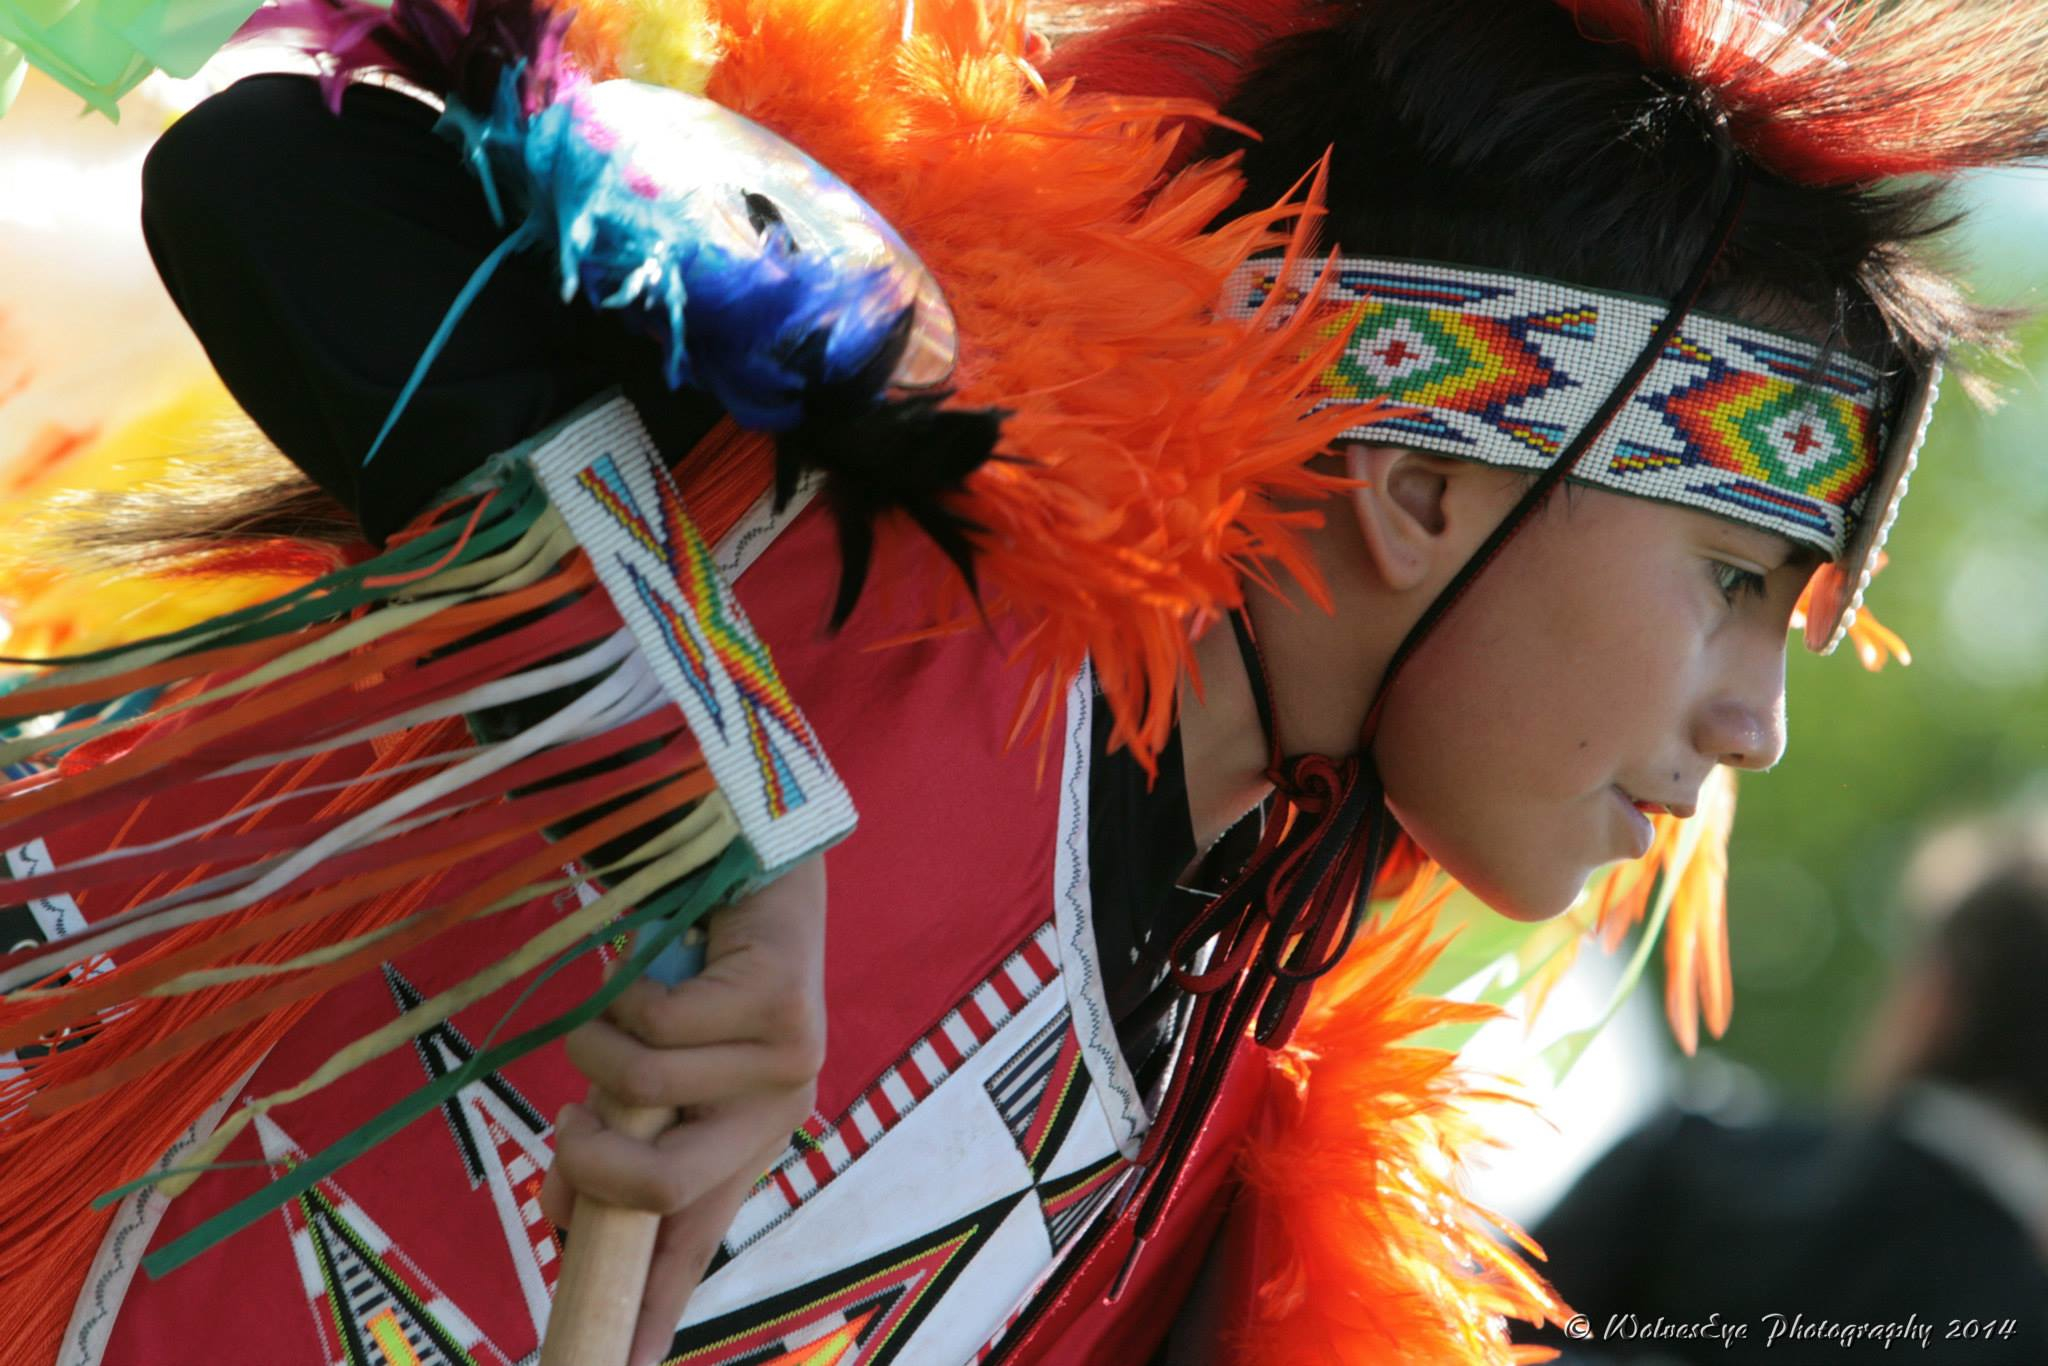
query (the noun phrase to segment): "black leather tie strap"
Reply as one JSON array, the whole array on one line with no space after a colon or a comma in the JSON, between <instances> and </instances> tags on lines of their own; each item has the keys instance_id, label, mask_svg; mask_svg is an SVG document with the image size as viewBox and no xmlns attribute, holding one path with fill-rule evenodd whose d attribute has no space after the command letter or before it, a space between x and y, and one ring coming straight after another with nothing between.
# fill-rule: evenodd
<instances>
[{"instance_id":1,"label":"black leather tie strap","mask_svg":"<svg viewBox=\"0 0 2048 1366\"><path fill-rule=\"evenodd\" d=\"M1253 696L1256 716L1268 751L1270 765L1277 765L1279 754L1277 743L1274 707L1266 664L1244 612L1240 609L1230 613L1229 620Z\"/></svg>"},{"instance_id":2,"label":"black leather tie strap","mask_svg":"<svg viewBox=\"0 0 2048 1366\"><path fill-rule=\"evenodd\" d=\"M1370 745L1392 683L1429 636L1512 539L1524 529L1565 480L1573 474L1674 339L1702 293L1733 232L1747 194L1748 165L1737 156L1728 161L1730 183L1706 247L1653 334L1599 408L1561 454L1541 474L1408 631L1383 674L1363 729L1361 743Z\"/></svg>"}]
</instances>

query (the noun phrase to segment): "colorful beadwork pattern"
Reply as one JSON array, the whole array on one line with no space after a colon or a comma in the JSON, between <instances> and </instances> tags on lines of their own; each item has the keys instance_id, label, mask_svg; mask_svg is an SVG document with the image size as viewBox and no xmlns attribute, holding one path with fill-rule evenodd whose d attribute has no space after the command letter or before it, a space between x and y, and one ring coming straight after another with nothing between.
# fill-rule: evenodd
<instances>
[{"instance_id":1,"label":"colorful beadwork pattern","mask_svg":"<svg viewBox=\"0 0 2048 1366\"><path fill-rule=\"evenodd\" d=\"M1408 416L1362 425L1343 435L1403 444L1506 466L1542 469L1578 434L1647 343L1666 311L1662 303L1545 280L1414 262L1342 258L1326 284L1305 347L1348 338L1319 380L1328 404L1388 399L1418 410ZM1581 482L1713 512L1840 555L1865 497L1880 451L1881 376L1873 368L1841 358L1823 360L1817 347L1778 334L1694 313L1574 473ZM1322 262L1303 260L1283 282L1276 261L1253 261L1240 268L1227 287L1222 312L1249 318L1271 303L1274 323L1290 317L1323 271Z\"/></svg>"},{"instance_id":2,"label":"colorful beadwork pattern","mask_svg":"<svg viewBox=\"0 0 2048 1366\"><path fill-rule=\"evenodd\" d=\"M841 839L855 824L851 801L777 674L766 647L754 634L630 402L616 397L567 422L529 457L540 482L585 551L668 695L681 708L749 842L769 873Z\"/></svg>"}]
</instances>

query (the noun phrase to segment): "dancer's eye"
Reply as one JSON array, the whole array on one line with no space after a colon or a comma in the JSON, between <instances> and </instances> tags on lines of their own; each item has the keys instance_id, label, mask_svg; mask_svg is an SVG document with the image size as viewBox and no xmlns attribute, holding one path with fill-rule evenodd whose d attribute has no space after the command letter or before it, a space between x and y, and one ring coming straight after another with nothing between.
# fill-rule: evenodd
<instances>
[{"instance_id":1,"label":"dancer's eye","mask_svg":"<svg viewBox=\"0 0 2048 1366\"><path fill-rule=\"evenodd\" d=\"M1711 561L1710 565L1715 583L1725 600L1732 606L1743 596L1763 597L1766 590L1766 580L1761 574L1719 561Z\"/></svg>"}]
</instances>

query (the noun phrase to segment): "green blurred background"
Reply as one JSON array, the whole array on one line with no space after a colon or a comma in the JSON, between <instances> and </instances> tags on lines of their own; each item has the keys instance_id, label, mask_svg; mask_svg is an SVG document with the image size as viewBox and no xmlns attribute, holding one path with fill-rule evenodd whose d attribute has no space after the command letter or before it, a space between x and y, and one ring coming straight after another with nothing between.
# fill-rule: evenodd
<instances>
[{"instance_id":1,"label":"green blurred background","mask_svg":"<svg viewBox=\"0 0 2048 1366\"><path fill-rule=\"evenodd\" d=\"M2002 389L2003 406L1985 413L1953 382L1945 389L1922 462L1889 545L1893 564L1873 585L1868 602L1913 648L1913 665L1866 674L1846 650L1826 659L1795 651L1789 668L1790 749L1776 771L1745 778L1731 856L1729 910L1736 1013L1726 1037L1700 1051L1755 1068L1794 1102L1834 1095L1850 1065L1858 1032L1889 979L1889 963L1909 934L1898 891L1903 864L1928 826L2018 800L2048 801L2048 559L2040 550L2048 530L2048 318L2035 317L2019 327L2021 372L1987 368ZM1955 243L1982 300L2040 308L2048 301L2048 172L1979 176L1963 190L1972 218Z\"/></svg>"}]
</instances>

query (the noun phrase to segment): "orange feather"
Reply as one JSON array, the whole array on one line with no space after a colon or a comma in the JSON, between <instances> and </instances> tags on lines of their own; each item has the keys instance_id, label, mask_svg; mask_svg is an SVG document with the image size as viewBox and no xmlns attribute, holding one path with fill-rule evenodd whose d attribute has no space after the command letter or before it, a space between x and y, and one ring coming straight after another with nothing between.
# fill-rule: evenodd
<instances>
[{"instance_id":1,"label":"orange feather","mask_svg":"<svg viewBox=\"0 0 2048 1366\"><path fill-rule=\"evenodd\" d=\"M1308 464L1347 423L1342 412L1316 413L1304 390L1336 350L1297 361L1293 326L1269 332L1266 319L1224 322L1210 312L1231 269L1260 250L1308 251L1321 188L1212 230L1241 190L1232 165L1212 163L1167 175L1181 123L1214 115L1194 100L1124 98L1046 85L1025 61L1022 7L1006 0L936 0L918 5L906 35L899 5L878 0L728 0L711 8L725 35L708 95L788 137L853 185L896 225L941 283L958 320L963 351L953 382L957 403L1009 412L999 456L973 477L960 509L977 527L977 564L988 613L1024 623L1020 662L1041 685L1068 677L1089 658L1116 719L1114 739L1149 764L1171 731L1176 680L1191 662L1191 638L1242 600L1241 575L1286 573L1321 594L1299 533L1320 517L1287 504L1324 496L1341 486ZM967 603L954 599L940 613L957 624L975 619Z\"/></svg>"},{"instance_id":2,"label":"orange feather","mask_svg":"<svg viewBox=\"0 0 2048 1366\"><path fill-rule=\"evenodd\" d=\"M1234 1220L1246 1220L1257 1251L1255 1283L1240 1287L1233 1313L1236 1366L1495 1366L1546 1359L1551 1353L1510 1343L1506 1319L1560 1322L1570 1311L1516 1249L1542 1255L1518 1228L1474 1203L1461 1189L1460 1160L1489 1144L1481 1113L1490 1103L1525 1103L1461 1071L1453 1051L1416 1045L1414 1035L1437 1026L1494 1019L1496 1008L1421 995L1417 983L1448 941L1429 938L1448 886L1433 867L1420 872L1394 911L1366 929L1340 966L1321 982L1293 1041L1271 1058L1275 1083L1241 1165L1243 1190Z\"/></svg>"}]
</instances>

